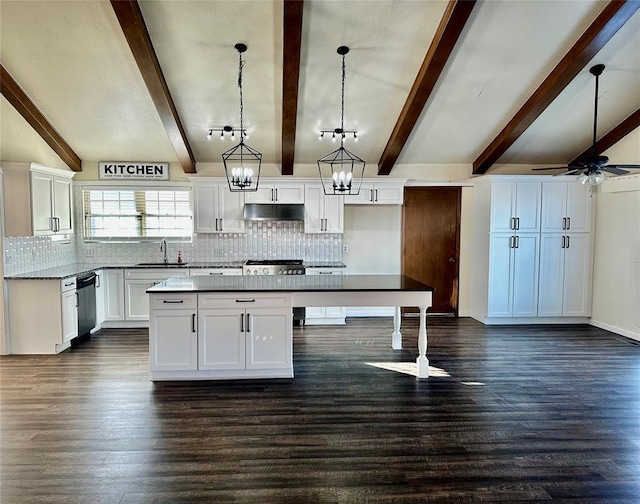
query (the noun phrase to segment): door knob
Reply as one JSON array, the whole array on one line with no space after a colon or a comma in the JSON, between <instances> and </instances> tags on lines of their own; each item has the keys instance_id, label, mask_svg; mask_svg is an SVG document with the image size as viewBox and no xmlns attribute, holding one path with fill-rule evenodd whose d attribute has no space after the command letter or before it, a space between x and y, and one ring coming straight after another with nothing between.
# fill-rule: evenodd
<instances>
[{"instance_id":1,"label":"door knob","mask_svg":"<svg viewBox=\"0 0 640 504\"><path fill-rule=\"evenodd\" d=\"M451 257L447 260L451 263L455 263L456 261L457 260L453 257Z\"/></svg>"}]
</instances>

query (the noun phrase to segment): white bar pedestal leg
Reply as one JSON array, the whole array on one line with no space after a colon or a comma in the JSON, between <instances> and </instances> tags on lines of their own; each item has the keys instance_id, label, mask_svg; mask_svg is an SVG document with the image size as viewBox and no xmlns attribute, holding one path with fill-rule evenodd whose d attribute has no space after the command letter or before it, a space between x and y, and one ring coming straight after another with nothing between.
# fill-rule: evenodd
<instances>
[{"instance_id":1,"label":"white bar pedestal leg","mask_svg":"<svg viewBox=\"0 0 640 504\"><path fill-rule=\"evenodd\" d=\"M395 307L394 318L394 331L392 335L392 350L402 350L402 335L400 331L401 323L401 311L400 307Z\"/></svg>"},{"instance_id":2,"label":"white bar pedestal leg","mask_svg":"<svg viewBox=\"0 0 640 504\"><path fill-rule=\"evenodd\" d=\"M418 338L418 345L419 355L416 361L417 367L417 378L428 378L429 374L429 362L426 356L427 346L427 328L426 313L427 307L423 306L419 306L420 314L420 322Z\"/></svg>"}]
</instances>

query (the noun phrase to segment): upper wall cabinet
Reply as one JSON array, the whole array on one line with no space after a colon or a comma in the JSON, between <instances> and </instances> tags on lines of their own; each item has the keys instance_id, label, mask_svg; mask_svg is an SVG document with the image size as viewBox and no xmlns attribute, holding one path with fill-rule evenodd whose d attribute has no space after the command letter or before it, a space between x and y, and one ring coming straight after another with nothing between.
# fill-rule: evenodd
<instances>
[{"instance_id":1,"label":"upper wall cabinet","mask_svg":"<svg viewBox=\"0 0 640 504\"><path fill-rule=\"evenodd\" d=\"M211 180L199 180L192 177L193 195L194 233L244 233L245 227L243 218L244 194L240 192L230 192L227 182L215 182Z\"/></svg>"},{"instance_id":2,"label":"upper wall cabinet","mask_svg":"<svg viewBox=\"0 0 640 504\"><path fill-rule=\"evenodd\" d=\"M491 232L505 232L518 231L522 233L540 231L541 181L500 181L492 183L491 194Z\"/></svg>"},{"instance_id":3,"label":"upper wall cabinet","mask_svg":"<svg viewBox=\"0 0 640 504\"><path fill-rule=\"evenodd\" d=\"M304 229L305 233L343 233L344 227L344 208L343 197L334 195L326 196L321 184L306 184L305 189L305 212Z\"/></svg>"},{"instance_id":4,"label":"upper wall cabinet","mask_svg":"<svg viewBox=\"0 0 640 504\"><path fill-rule=\"evenodd\" d=\"M72 178L76 173L48 167L34 163L2 163L5 209L6 214L5 227L7 236L37 236L59 234L68 234L73 232Z\"/></svg>"},{"instance_id":5,"label":"upper wall cabinet","mask_svg":"<svg viewBox=\"0 0 640 504\"><path fill-rule=\"evenodd\" d=\"M403 205L404 185L405 180L396 179L392 179L388 181L369 180L363 179L359 194L355 195L344 195L345 205L370 205L374 204L391 205Z\"/></svg>"},{"instance_id":6,"label":"upper wall cabinet","mask_svg":"<svg viewBox=\"0 0 640 504\"><path fill-rule=\"evenodd\" d=\"M259 182L258 191L245 193L245 203L268 203L295 204L300 204L304 203L304 184L300 183L280 182L276 183L266 182Z\"/></svg>"},{"instance_id":7,"label":"upper wall cabinet","mask_svg":"<svg viewBox=\"0 0 640 504\"><path fill-rule=\"evenodd\" d=\"M542 183L542 212L541 231L562 233L571 232L591 232L592 218L592 203L593 199L592 186L565 181L551 181Z\"/></svg>"}]
</instances>

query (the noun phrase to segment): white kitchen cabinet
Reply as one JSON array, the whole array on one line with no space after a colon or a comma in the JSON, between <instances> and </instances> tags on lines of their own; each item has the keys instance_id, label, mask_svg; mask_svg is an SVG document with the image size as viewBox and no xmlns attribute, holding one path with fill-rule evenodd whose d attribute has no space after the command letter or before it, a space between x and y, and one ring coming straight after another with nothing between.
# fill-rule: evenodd
<instances>
[{"instance_id":1,"label":"white kitchen cabinet","mask_svg":"<svg viewBox=\"0 0 640 504\"><path fill-rule=\"evenodd\" d=\"M199 358L199 369L214 371L239 370L285 370L287 375L292 371L292 315L290 294L275 294L253 295L249 298L241 294L236 296L227 294L199 294L198 299Z\"/></svg>"},{"instance_id":2,"label":"white kitchen cabinet","mask_svg":"<svg viewBox=\"0 0 640 504\"><path fill-rule=\"evenodd\" d=\"M542 203L541 232L562 233L591 232L592 226L593 204L593 186L580 184L575 182L555 181L543 182L542 189Z\"/></svg>"},{"instance_id":3,"label":"white kitchen cabinet","mask_svg":"<svg viewBox=\"0 0 640 504\"><path fill-rule=\"evenodd\" d=\"M540 226L541 188L543 184L539 181L499 181L491 184L491 211L490 232L507 232L516 231L520 233L539 232Z\"/></svg>"},{"instance_id":4,"label":"white kitchen cabinet","mask_svg":"<svg viewBox=\"0 0 640 504\"><path fill-rule=\"evenodd\" d=\"M72 339L78 335L76 281L75 277L62 279L36 280L7 279L7 297L9 344L9 352L15 354L54 354L69 348Z\"/></svg>"},{"instance_id":5,"label":"white kitchen cabinet","mask_svg":"<svg viewBox=\"0 0 640 504\"><path fill-rule=\"evenodd\" d=\"M373 204L394 205L402 205L404 196L404 180L393 180L389 182L385 181L373 181L364 179L357 195L344 195L344 205L360 205L364 204L369 205Z\"/></svg>"},{"instance_id":6,"label":"white kitchen cabinet","mask_svg":"<svg viewBox=\"0 0 640 504\"><path fill-rule=\"evenodd\" d=\"M6 216L5 221L6 236L36 236L73 233L73 226L72 179L74 172L47 167L36 163L3 163L4 195Z\"/></svg>"},{"instance_id":7,"label":"white kitchen cabinet","mask_svg":"<svg viewBox=\"0 0 640 504\"><path fill-rule=\"evenodd\" d=\"M491 235L489 262L489 274L488 317L535 317L537 313L538 289L538 246L539 234L528 234L516 235L499 233Z\"/></svg>"},{"instance_id":8,"label":"white kitchen cabinet","mask_svg":"<svg viewBox=\"0 0 640 504\"><path fill-rule=\"evenodd\" d=\"M220 310L212 309L210 310L199 310L198 317L198 325L200 332L198 344L198 369L209 370L245 369L245 335L244 330L246 314L244 309L235 309Z\"/></svg>"},{"instance_id":9,"label":"white kitchen cabinet","mask_svg":"<svg viewBox=\"0 0 640 504\"><path fill-rule=\"evenodd\" d=\"M245 203L269 203L292 204L301 204L305 202L304 188L304 184L300 183L280 182L269 182L260 180L257 192L245 192Z\"/></svg>"},{"instance_id":10,"label":"white kitchen cabinet","mask_svg":"<svg viewBox=\"0 0 640 504\"><path fill-rule=\"evenodd\" d=\"M556 233L543 233L541 236L538 317L545 317L563 316L568 317L586 317L590 315L591 287L592 283L591 264L592 260L591 256L592 244L591 235L587 233L560 234Z\"/></svg>"},{"instance_id":11,"label":"white kitchen cabinet","mask_svg":"<svg viewBox=\"0 0 640 504\"><path fill-rule=\"evenodd\" d=\"M65 345L71 342L72 339L78 336L78 301L75 277L71 279L64 279L62 282L61 302L62 324L62 344Z\"/></svg>"},{"instance_id":12,"label":"white kitchen cabinet","mask_svg":"<svg viewBox=\"0 0 640 504\"><path fill-rule=\"evenodd\" d=\"M180 268L165 268L161 269L129 269L125 270L124 281L125 321L149 321L149 299L146 290L156 284L172 276L183 276L187 274L188 270Z\"/></svg>"},{"instance_id":13,"label":"white kitchen cabinet","mask_svg":"<svg viewBox=\"0 0 640 504\"><path fill-rule=\"evenodd\" d=\"M343 233L344 229L344 197L334 195L326 196L322 187L320 184L315 185L305 184L305 192L304 233Z\"/></svg>"},{"instance_id":14,"label":"white kitchen cabinet","mask_svg":"<svg viewBox=\"0 0 640 504\"><path fill-rule=\"evenodd\" d=\"M587 323L589 314L591 299L593 241L590 232L573 232L566 228L591 229L593 221L594 196L574 179L560 180L551 176L488 176L476 180L474 188L473 250L471 316L482 322L492 324L521 323ZM540 232L546 229L556 229L558 232Z\"/></svg>"},{"instance_id":15,"label":"white kitchen cabinet","mask_svg":"<svg viewBox=\"0 0 640 504\"><path fill-rule=\"evenodd\" d=\"M104 301L105 295L104 274L104 270L95 270L96 278L95 288L96 308L96 328L99 329L104 321L105 320Z\"/></svg>"},{"instance_id":16,"label":"white kitchen cabinet","mask_svg":"<svg viewBox=\"0 0 640 504\"><path fill-rule=\"evenodd\" d=\"M244 233L245 229L243 217L244 194L240 192L231 192L226 182L215 182L200 180L192 178L194 213L194 233Z\"/></svg>"},{"instance_id":17,"label":"white kitchen cabinet","mask_svg":"<svg viewBox=\"0 0 640 504\"><path fill-rule=\"evenodd\" d=\"M124 278L122 269L104 269L101 279L103 293L103 322L117 322L125 320L124 301Z\"/></svg>"},{"instance_id":18,"label":"white kitchen cabinet","mask_svg":"<svg viewBox=\"0 0 640 504\"><path fill-rule=\"evenodd\" d=\"M346 307L305 307L305 325L344 325L346 318ZM305 275L330 276L335 276L343 274L341 269L329 268L306 268Z\"/></svg>"},{"instance_id":19,"label":"white kitchen cabinet","mask_svg":"<svg viewBox=\"0 0 640 504\"><path fill-rule=\"evenodd\" d=\"M150 312L150 345L149 358L151 371L167 371L198 370L198 337L197 314L197 294L170 294L161 296L156 296Z\"/></svg>"},{"instance_id":20,"label":"white kitchen cabinet","mask_svg":"<svg viewBox=\"0 0 640 504\"><path fill-rule=\"evenodd\" d=\"M242 268L189 268L189 275L194 276L211 276L242 275L243 273Z\"/></svg>"}]
</instances>

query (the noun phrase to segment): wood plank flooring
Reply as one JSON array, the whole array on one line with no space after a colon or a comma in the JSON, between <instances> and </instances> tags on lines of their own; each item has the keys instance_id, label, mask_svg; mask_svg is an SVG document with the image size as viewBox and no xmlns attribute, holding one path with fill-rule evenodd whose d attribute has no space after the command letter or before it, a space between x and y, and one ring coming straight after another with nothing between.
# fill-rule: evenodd
<instances>
[{"instance_id":1,"label":"wood plank flooring","mask_svg":"<svg viewBox=\"0 0 640 504\"><path fill-rule=\"evenodd\" d=\"M147 330L103 330L77 347L56 356L8 356L0 359L0 500L3 504L36 503L372 503L640 503L640 346L626 339L590 326L486 327L469 319L429 318L429 363L450 375L424 380L364 364L368 362L414 362L416 357L417 319L403 321L404 351L390 350L391 318L387 319L350 319L346 328L312 327L294 329L294 380L154 383L149 380Z\"/></svg>"}]
</instances>

